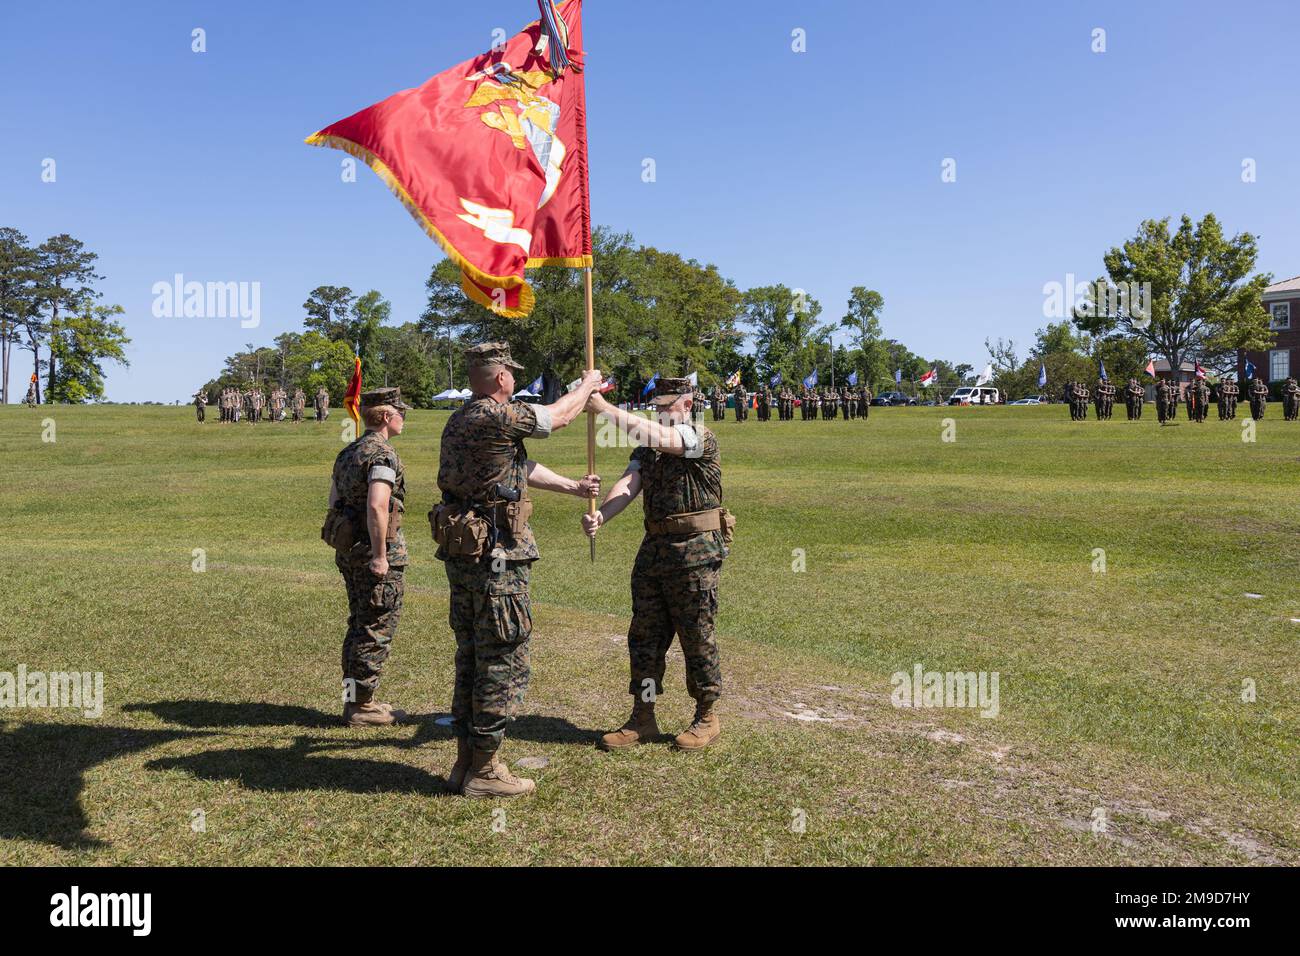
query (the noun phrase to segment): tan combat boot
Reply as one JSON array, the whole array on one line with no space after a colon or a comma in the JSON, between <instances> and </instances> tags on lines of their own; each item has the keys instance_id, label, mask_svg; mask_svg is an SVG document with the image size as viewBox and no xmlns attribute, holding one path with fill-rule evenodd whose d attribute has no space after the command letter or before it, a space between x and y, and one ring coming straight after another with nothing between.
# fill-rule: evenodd
<instances>
[{"instance_id":1,"label":"tan combat boot","mask_svg":"<svg viewBox=\"0 0 1300 956\"><path fill-rule=\"evenodd\" d=\"M653 702L643 702L638 698L634 703L632 714L622 728L602 736L599 743L599 748L607 751L626 748L642 744L655 742L662 737L656 721Z\"/></svg>"},{"instance_id":2,"label":"tan combat boot","mask_svg":"<svg viewBox=\"0 0 1300 956\"><path fill-rule=\"evenodd\" d=\"M405 712L393 709L391 705L372 701L360 703L345 703L343 717L346 725L352 727L392 726L405 717Z\"/></svg>"},{"instance_id":3,"label":"tan combat boot","mask_svg":"<svg viewBox=\"0 0 1300 956\"><path fill-rule=\"evenodd\" d=\"M676 737L674 741L677 748L685 751L698 750L710 745L720 736L721 730L714 702L698 704L694 721L686 731Z\"/></svg>"},{"instance_id":4,"label":"tan combat boot","mask_svg":"<svg viewBox=\"0 0 1300 956\"><path fill-rule=\"evenodd\" d=\"M498 757L496 752L475 749L472 754L470 767L465 776L462 794L469 798L508 798L526 795L535 789L535 783L532 779L515 777Z\"/></svg>"},{"instance_id":5,"label":"tan combat boot","mask_svg":"<svg viewBox=\"0 0 1300 956\"><path fill-rule=\"evenodd\" d=\"M459 794L463 787L465 777L472 763L473 747L467 737L457 737L457 758L447 778L447 787L450 792Z\"/></svg>"}]
</instances>

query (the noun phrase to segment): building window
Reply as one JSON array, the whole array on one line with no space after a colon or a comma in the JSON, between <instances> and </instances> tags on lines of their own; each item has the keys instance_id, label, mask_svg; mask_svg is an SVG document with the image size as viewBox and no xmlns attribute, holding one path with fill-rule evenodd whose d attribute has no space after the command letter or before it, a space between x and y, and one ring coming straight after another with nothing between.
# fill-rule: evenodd
<instances>
[{"instance_id":1,"label":"building window","mask_svg":"<svg viewBox=\"0 0 1300 956\"><path fill-rule=\"evenodd\" d=\"M1289 310L1290 302L1284 303L1276 303L1271 306L1271 324L1270 328L1273 330L1286 330L1290 329L1290 314Z\"/></svg>"},{"instance_id":2,"label":"building window","mask_svg":"<svg viewBox=\"0 0 1300 956\"><path fill-rule=\"evenodd\" d=\"M1286 349L1272 350L1269 357L1270 373L1270 381L1282 381L1290 377L1290 350Z\"/></svg>"}]
</instances>

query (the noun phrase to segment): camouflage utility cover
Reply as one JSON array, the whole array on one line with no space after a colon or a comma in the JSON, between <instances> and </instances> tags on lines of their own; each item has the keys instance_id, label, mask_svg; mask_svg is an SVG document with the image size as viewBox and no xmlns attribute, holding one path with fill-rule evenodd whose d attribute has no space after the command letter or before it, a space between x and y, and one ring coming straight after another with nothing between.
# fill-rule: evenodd
<instances>
[{"instance_id":1,"label":"camouflage utility cover","mask_svg":"<svg viewBox=\"0 0 1300 956\"><path fill-rule=\"evenodd\" d=\"M355 515L358 540L350 552L342 558L348 562L366 564L370 559L370 545L365 523L366 507L370 481L385 480L392 485L393 512L404 512L405 483L403 466L393 447L376 432L368 431L338 453L333 470L333 483L338 492L339 505L351 511ZM390 566L404 566L409 562L403 531L399 530L394 538L388 542L387 556Z\"/></svg>"},{"instance_id":2,"label":"camouflage utility cover","mask_svg":"<svg viewBox=\"0 0 1300 956\"><path fill-rule=\"evenodd\" d=\"M685 456L669 455L648 447L639 447L630 455L629 468L640 470L644 513L647 520L658 521L670 515L700 511L722 506L722 486L720 456L716 436L704 426L680 426L694 431L699 444ZM634 564L633 574L668 574L721 561L727 553L720 530L687 535L679 534L645 535Z\"/></svg>"},{"instance_id":3,"label":"camouflage utility cover","mask_svg":"<svg viewBox=\"0 0 1300 956\"><path fill-rule=\"evenodd\" d=\"M522 439L529 437L546 438L550 433L550 415L546 408L515 401L503 403L477 395L451 415L442 433L438 480L444 504L466 506L473 504L483 506L498 500L496 485L500 483L523 494L526 489L526 470L527 452ZM532 561L540 557L529 525L516 539L507 526L501 526L499 543L508 561Z\"/></svg>"}]
</instances>

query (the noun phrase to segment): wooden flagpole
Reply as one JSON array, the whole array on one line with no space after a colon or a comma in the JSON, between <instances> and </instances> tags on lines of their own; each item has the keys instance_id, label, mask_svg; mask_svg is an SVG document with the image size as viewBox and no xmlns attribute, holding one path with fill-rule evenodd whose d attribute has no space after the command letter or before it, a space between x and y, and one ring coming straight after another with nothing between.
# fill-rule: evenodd
<instances>
[{"instance_id":1,"label":"wooden flagpole","mask_svg":"<svg viewBox=\"0 0 1300 956\"><path fill-rule=\"evenodd\" d=\"M592 267L588 266L584 268L585 284L585 302L586 320L585 331L586 367L589 371L595 368L594 347L594 322L592 280ZM587 475L595 474L595 414L589 411L587 415ZM589 538L591 562L595 562L596 553L595 536ZM589 498L587 504L589 516L594 514L597 506L594 498Z\"/></svg>"}]
</instances>

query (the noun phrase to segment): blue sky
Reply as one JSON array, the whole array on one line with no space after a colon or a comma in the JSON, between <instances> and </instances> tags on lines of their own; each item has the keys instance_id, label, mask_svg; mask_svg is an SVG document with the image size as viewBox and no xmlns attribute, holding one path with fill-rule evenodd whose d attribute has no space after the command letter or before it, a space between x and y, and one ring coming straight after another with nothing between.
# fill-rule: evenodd
<instances>
[{"instance_id":1,"label":"blue sky","mask_svg":"<svg viewBox=\"0 0 1300 956\"><path fill-rule=\"evenodd\" d=\"M1259 268L1283 279L1300 273L1300 129L1295 121L1300 5L1290 2L908 2L708 2L591 0L585 5L593 217L648 244L714 263L742 287L780 282L805 289L837 318L854 284L882 292L884 333L924 355L983 366L985 337L1013 337L1023 352L1044 319L1043 284L1100 274L1102 252L1130 236L1143 218L1215 212L1229 229L1260 236ZM440 253L368 169L342 183L339 152L303 146L307 134L488 48L497 26L512 34L537 13L532 0L396 3L168 2L8 4L0 33L0 225L14 225L35 241L66 230L99 254L105 300L125 306L132 367L109 369L108 396L115 401L183 399L218 370L224 355L301 326L303 299L320 283L379 289L392 302L394 321L414 320L423 309L423 282ZM152 286L178 273L188 280L261 283L261 326L245 330L236 319L155 319ZM191 30L206 30L207 53L191 52ZM941 163L956 160L957 182L941 182ZM42 161L56 160L56 182L41 182ZM1242 161L1256 162L1257 182L1242 183ZM1106 53L1091 52L1095 28L1105 29ZM656 162L657 182L641 181L645 157ZM806 31L806 53L791 50L795 29Z\"/></svg>"}]
</instances>

